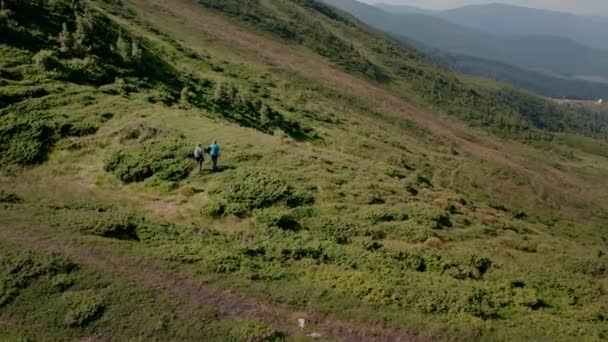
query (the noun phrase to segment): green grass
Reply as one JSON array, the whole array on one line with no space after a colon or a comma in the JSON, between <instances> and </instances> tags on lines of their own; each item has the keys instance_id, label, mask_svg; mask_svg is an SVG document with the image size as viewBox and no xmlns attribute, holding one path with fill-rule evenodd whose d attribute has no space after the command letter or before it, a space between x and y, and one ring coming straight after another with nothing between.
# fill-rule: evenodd
<instances>
[{"instance_id":1,"label":"green grass","mask_svg":"<svg viewBox=\"0 0 608 342\"><path fill-rule=\"evenodd\" d=\"M221 321L211 309L207 313L203 308L195 318L184 313L181 308L182 304L169 298L159 299L155 291L130 282L118 279L110 275L76 264L57 254L24 250L14 245L3 243L0 273L3 291L0 318L0 338L9 340L32 339L58 340L67 338L76 339L98 334L129 339L173 339L196 338L214 340L225 340L231 338L230 328L240 326L239 322Z\"/></svg>"}]
</instances>

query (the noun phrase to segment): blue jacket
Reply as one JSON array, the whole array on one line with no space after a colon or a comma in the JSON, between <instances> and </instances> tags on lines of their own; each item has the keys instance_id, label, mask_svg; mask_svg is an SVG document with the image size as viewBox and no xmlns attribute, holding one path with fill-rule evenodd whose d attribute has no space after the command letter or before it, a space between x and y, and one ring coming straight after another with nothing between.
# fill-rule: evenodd
<instances>
[{"instance_id":1,"label":"blue jacket","mask_svg":"<svg viewBox=\"0 0 608 342\"><path fill-rule=\"evenodd\" d=\"M210 148L210 150L209 152L211 156L219 156L220 152L220 146L217 144L211 144L209 148Z\"/></svg>"}]
</instances>

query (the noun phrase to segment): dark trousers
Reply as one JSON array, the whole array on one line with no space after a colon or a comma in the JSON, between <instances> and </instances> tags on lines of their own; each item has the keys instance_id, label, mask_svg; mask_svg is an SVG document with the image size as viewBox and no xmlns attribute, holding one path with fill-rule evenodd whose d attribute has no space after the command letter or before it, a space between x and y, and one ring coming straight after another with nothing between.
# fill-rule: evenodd
<instances>
[{"instance_id":1,"label":"dark trousers","mask_svg":"<svg viewBox=\"0 0 608 342\"><path fill-rule=\"evenodd\" d=\"M198 165L199 169L199 174L202 173L202 169L203 161L205 161L201 158L197 158L196 161Z\"/></svg>"},{"instance_id":2,"label":"dark trousers","mask_svg":"<svg viewBox=\"0 0 608 342\"><path fill-rule=\"evenodd\" d=\"M217 156L211 156L213 167L214 172L216 169L217 171L217 165L219 156L215 155Z\"/></svg>"}]
</instances>

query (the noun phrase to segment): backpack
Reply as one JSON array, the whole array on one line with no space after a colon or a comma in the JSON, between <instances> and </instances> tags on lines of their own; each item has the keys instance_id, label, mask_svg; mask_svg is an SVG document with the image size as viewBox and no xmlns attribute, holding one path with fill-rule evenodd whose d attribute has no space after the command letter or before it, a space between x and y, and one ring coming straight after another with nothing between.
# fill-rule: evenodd
<instances>
[{"instance_id":1,"label":"backpack","mask_svg":"<svg viewBox=\"0 0 608 342\"><path fill-rule=\"evenodd\" d=\"M200 148L196 148L194 153L194 157L197 159L201 159L203 156L203 150Z\"/></svg>"}]
</instances>

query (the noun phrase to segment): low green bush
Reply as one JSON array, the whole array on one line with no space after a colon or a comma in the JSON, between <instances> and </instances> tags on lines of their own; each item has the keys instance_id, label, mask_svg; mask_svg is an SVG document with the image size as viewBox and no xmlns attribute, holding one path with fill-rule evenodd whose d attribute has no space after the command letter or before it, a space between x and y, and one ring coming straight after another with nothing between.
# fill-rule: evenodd
<instances>
[{"instance_id":1,"label":"low green bush","mask_svg":"<svg viewBox=\"0 0 608 342\"><path fill-rule=\"evenodd\" d=\"M266 323L261 321L246 321L244 322L240 322L232 329L231 334L240 341L247 342L267 342L284 341L284 336L279 332L275 330Z\"/></svg>"},{"instance_id":2,"label":"low green bush","mask_svg":"<svg viewBox=\"0 0 608 342\"><path fill-rule=\"evenodd\" d=\"M407 213L397 210L388 209L384 208L375 208L363 212L359 215L365 220L368 221L372 224L376 224L384 222L389 222L402 221L406 220L410 217Z\"/></svg>"},{"instance_id":3,"label":"low green bush","mask_svg":"<svg viewBox=\"0 0 608 342\"><path fill-rule=\"evenodd\" d=\"M434 235L434 230L426 225L420 224L414 221L405 221L401 222L390 222L382 223L379 227L387 236L404 240L411 243L416 243L423 242Z\"/></svg>"},{"instance_id":4,"label":"low green bush","mask_svg":"<svg viewBox=\"0 0 608 342\"><path fill-rule=\"evenodd\" d=\"M27 106L2 114L0 125L0 167L4 167L12 165L23 166L38 164L44 162L56 142L63 138L70 137L80 137L93 134L97 131L101 117L83 118L43 111L31 110Z\"/></svg>"},{"instance_id":5,"label":"low green bush","mask_svg":"<svg viewBox=\"0 0 608 342\"><path fill-rule=\"evenodd\" d=\"M188 157L190 153L190 148L180 140L172 139L161 141L150 141L138 146L115 152L109 155L106 159L104 165L105 170L114 174L117 178L126 183L135 182L140 182L149 178L154 177L163 181L178 181L187 177L192 168L191 162Z\"/></svg>"},{"instance_id":6,"label":"low green bush","mask_svg":"<svg viewBox=\"0 0 608 342\"><path fill-rule=\"evenodd\" d=\"M275 175L270 169L258 168L243 168L222 176L218 183L213 186L209 192L215 198L210 202L209 206L217 206L217 203L224 203L225 209L219 216L232 213L238 216L243 216L249 211L256 209L265 208L278 204L283 204L294 207L312 203L315 197L309 191L302 189L298 189L292 185L289 181ZM214 208L206 206L203 210L205 214L211 214L209 210ZM206 215L209 216L214 216L218 217L218 215Z\"/></svg>"},{"instance_id":7,"label":"low green bush","mask_svg":"<svg viewBox=\"0 0 608 342\"><path fill-rule=\"evenodd\" d=\"M68 201L64 203L51 205L50 207L55 210L59 210L63 209L70 210L79 210L101 212L105 212L115 210L117 207L111 204L80 200L73 201Z\"/></svg>"},{"instance_id":8,"label":"low green bush","mask_svg":"<svg viewBox=\"0 0 608 342\"><path fill-rule=\"evenodd\" d=\"M77 292L70 292L65 294L64 299L67 303L68 310L64 318L63 323L65 326L72 327L82 327L97 319L104 311L103 299L91 291L79 291Z\"/></svg>"},{"instance_id":9,"label":"low green bush","mask_svg":"<svg viewBox=\"0 0 608 342\"><path fill-rule=\"evenodd\" d=\"M249 168L240 170L226 178L224 182L228 188L226 191L226 199L231 202L244 203L249 209L266 207L287 199L294 194L294 188L278 177L273 174L270 170Z\"/></svg>"},{"instance_id":10,"label":"low green bush","mask_svg":"<svg viewBox=\"0 0 608 342\"><path fill-rule=\"evenodd\" d=\"M61 64L53 51L44 49L45 50L41 50L34 55L32 59L35 65L44 69L45 70L53 70L59 68Z\"/></svg>"},{"instance_id":11,"label":"low green bush","mask_svg":"<svg viewBox=\"0 0 608 342\"><path fill-rule=\"evenodd\" d=\"M96 121L88 120L75 120L77 121L67 122L59 126L59 133L61 137L80 137L95 134L99 127L98 123Z\"/></svg>"},{"instance_id":12,"label":"low green bush","mask_svg":"<svg viewBox=\"0 0 608 342\"><path fill-rule=\"evenodd\" d=\"M77 266L66 258L53 253L33 252L28 250L24 251L0 254L0 307L4 306L17 296L20 290L28 286L31 282L40 277L72 272L71 271Z\"/></svg>"},{"instance_id":13,"label":"low green bush","mask_svg":"<svg viewBox=\"0 0 608 342\"><path fill-rule=\"evenodd\" d=\"M220 200L211 200L204 205L201 210L201 214L208 217L213 218L219 218L223 216L226 212L226 203Z\"/></svg>"},{"instance_id":14,"label":"low green bush","mask_svg":"<svg viewBox=\"0 0 608 342\"><path fill-rule=\"evenodd\" d=\"M372 230L363 228L360 224L350 219L342 217L327 216L323 216L312 219L308 222L307 227L312 231L322 237L333 241L339 244L346 244L350 243L352 238L357 236L372 235Z\"/></svg>"},{"instance_id":15,"label":"low green bush","mask_svg":"<svg viewBox=\"0 0 608 342\"><path fill-rule=\"evenodd\" d=\"M88 218L85 222L81 222L80 229L83 233L125 240L139 240L138 233L138 226L143 225L143 221L139 218L130 213L118 212L108 212L95 215L93 219Z\"/></svg>"},{"instance_id":16,"label":"low green bush","mask_svg":"<svg viewBox=\"0 0 608 342\"><path fill-rule=\"evenodd\" d=\"M46 160L48 152L56 139L55 128L44 121L33 122L26 122L4 125L0 125L0 148L3 152L0 155L0 164L4 166L11 165L32 165L40 163Z\"/></svg>"},{"instance_id":17,"label":"low green bush","mask_svg":"<svg viewBox=\"0 0 608 342\"><path fill-rule=\"evenodd\" d=\"M49 94L49 92L46 88L39 86L32 87L32 86L27 87L21 86L13 86L9 87L0 87L0 109L16 103L26 100L34 98L39 98L45 96Z\"/></svg>"},{"instance_id":18,"label":"low green bush","mask_svg":"<svg viewBox=\"0 0 608 342\"><path fill-rule=\"evenodd\" d=\"M106 84L112 81L115 77L115 73L110 66L104 65L96 55L90 55L83 58L74 58L63 63L63 69L64 79L75 83L99 85Z\"/></svg>"},{"instance_id":19,"label":"low green bush","mask_svg":"<svg viewBox=\"0 0 608 342\"><path fill-rule=\"evenodd\" d=\"M268 229L277 229L291 231L295 231L299 229L300 225L293 215L290 211L279 208L269 208L259 212L255 217L254 224L255 226L259 226Z\"/></svg>"},{"instance_id":20,"label":"low green bush","mask_svg":"<svg viewBox=\"0 0 608 342\"><path fill-rule=\"evenodd\" d=\"M12 204L18 203L22 203L23 199L17 195L12 193L9 193L4 191L0 191L0 203L14 203Z\"/></svg>"},{"instance_id":21,"label":"low green bush","mask_svg":"<svg viewBox=\"0 0 608 342\"><path fill-rule=\"evenodd\" d=\"M409 211L416 222L422 225L426 225L434 229L438 229L448 228L453 226L449 212L446 211L436 206L419 202L418 202L410 206Z\"/></svg>"}]
</instances>

